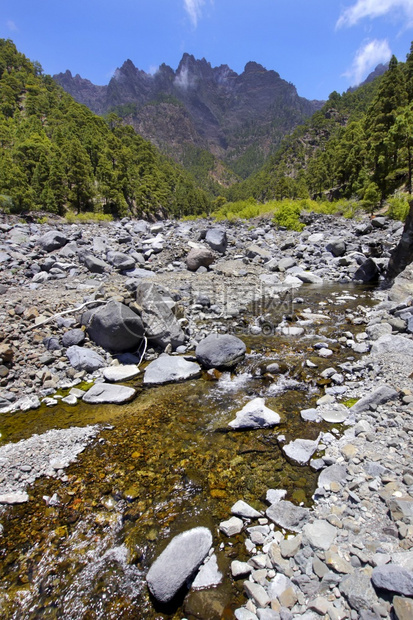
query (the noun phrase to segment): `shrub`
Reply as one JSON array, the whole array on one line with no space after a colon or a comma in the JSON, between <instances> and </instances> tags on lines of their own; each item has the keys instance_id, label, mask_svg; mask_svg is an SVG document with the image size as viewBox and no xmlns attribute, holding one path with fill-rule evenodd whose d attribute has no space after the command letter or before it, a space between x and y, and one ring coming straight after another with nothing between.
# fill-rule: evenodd
<instances>
[{"instance_id":1,"label":"shrub","mask_svg":"<svg viewBox=\"0 0 413 620\"><path fill-rule=\"evenodd\" d=\"M409 201L413 198L408 194L400 192L394 196L388 199L389 207L387 213L388 217L395 220L405 221L409 211L410 207Z\"/></svg>"}]
</instances>

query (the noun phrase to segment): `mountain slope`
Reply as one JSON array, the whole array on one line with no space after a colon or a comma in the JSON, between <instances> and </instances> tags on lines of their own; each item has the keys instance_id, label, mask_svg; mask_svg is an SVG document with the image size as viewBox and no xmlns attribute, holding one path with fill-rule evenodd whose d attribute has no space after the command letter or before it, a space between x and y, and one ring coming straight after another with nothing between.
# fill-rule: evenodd
<instances>
[{"instance_id":1,"label":"mountain slope","mask_svg":"<svg viewBox=\"0 0 413 620\"><path fill-rule=\"evenodd\" d=\"M16 211L38 209L62 213L68 208L78 211L91 210L119 215L160 213L174 215L183 215L205 211L208 203L205 194L197 189L188 174L176 164L162 156L152 144L136 134L132 128L121 124L118 119L111 117L106 121L75 101L49 76L45 75L23 55L19 53L12 42L0 39L0 206Z\"/></svg>"},{"instance_id":2,"label":"mountain slope","mask_svg":"<svg viewBox=\"0 0 413 620\"><path fill-rule=\"evenodd\" d=\"M188 147L195 147L208 151L221 160L234 172L244 178L260 167L268 156L276 150L282 138L322 106L323 102L311 101L299 97L295 87L281 78L275 71L269 71L257 63L249 62L240 76L225 65L213 68L205 59L197 60L191 55L185 53L176 71L163 63L154 75L150 75L136 68L131 60L127 60L115 73L107 86L95 86L77 75L73 77L69 71L54 76L55 80L78 101L87 105L96 113L103 114L114 111L146 138L180 162L186 161Z\"/></svg>"}]
</instances>

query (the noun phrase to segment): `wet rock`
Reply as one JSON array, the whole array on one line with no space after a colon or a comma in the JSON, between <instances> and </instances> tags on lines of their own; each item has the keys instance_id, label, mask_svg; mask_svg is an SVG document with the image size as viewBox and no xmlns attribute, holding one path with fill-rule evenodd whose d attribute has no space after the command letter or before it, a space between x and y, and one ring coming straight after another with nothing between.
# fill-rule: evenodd
<instances>
[{"instance_id":1,"label":"wet rock","mask_svg":"<svg viewBox=\"0 0 413 620\"><path fill-rule=\"evenodd\" d=\"M283 500L271 505L266 512L267 517L273 521L277 525L293 532L300 532L305 523L308 521L310 512L308 508L303 508L295 505L288 501Z\"/></svg>"},{"instance_id":2,"label":"wet rock","mask_svg":"<svg viewBox=\"0 0 413 620\"><path fill-rule=\"evenodd\" d=\"M323 407L318 409L319 416L325 421L331 423L343 423L347 419L350 414L350 410L343 405L333 403L332 405Z\"/></svg>"},{"instance_id":3,"label":"wet rock","mask_svg":"<svg viewBox=\"0 0 413 620\"><path fill-rule=\"evenodd\" d=\"M141 308L141 317L148 339L155 344L165 349L169 344L175 349L179 346L184 344L185 340L185 336L179 324L172 311L175 304L168 292L165 289L150 282L145 281L137 285L136 292L136 302Z\"/></svg>"},{"instance_id":4,"label":"wet rock","mask_svg":"<svg viewBox=\"0 0 413 620\"><path fill-rule=\"evenodd\" d=\"M38 242L42 249L49 252L59 249L66 245L70 241L67 237L60 232L55 230L53 230L46 233L39 238Z\"/></svg>"},{"instance_id":5,"label":"wet rock","mask_svg":"<svg viewBox=\"0 0 413 620\"><path fill-rule=\"evenodd\" d=\"M182 533L175 537L151 566L147 575L146 580L150 591L157 600L164 603L170 601L185 583L189 579L195 574L207 555L212 545L212 536L209 530L203 527L198 527Z\"/></svg>"},{"instance_id":6,"label":"wet rock","mask_svg":"<svg viewBox=\"0 0 413 620\"><path fill-rule=\"evenodd\" d=\"M231 509L231 513L237 516L247 518L258 518L262 516L262 513L256 510L251 506L242 500L240 500L234 504Z\"/></svg>"},{"instance_id":7,"label":"wet rock","mask_svg":"<svg viewBox=\"0 0 413 620\"><path fill-rule=\"evenodd\" d=\"M98 369L104 367L106 364L104 359L96 352L90 349L73 345L67 349L66 354L70 362L71 366L79 370L84 370L87 372L93 372Z\"/></svg>"},{"instance_id":8,"label":"wet rock","mask_svg":"<svg viewBox=\"0 0 413 620\"><path fill-rule=\"evenodd\" d=\"M220 523L219 527L220 531L224 533L226 536L230 537L240 533L243 528L243 521L237 517L234 516L227 520Z\"/></svg>"},{"instance_id":9,"label":"wet rock","mask_svg":"<svg viewBox=\"0 0 413 620\"><path fill-rule=\"evenodd\" d=\"M231 562L231 573L234 579L250 574L252 572L253 568L250 564L236 560L235 560Z\"/></svg>"},{"instance_id":10,"label":"wet rock","mask_svg":"<svg viewBox=\"0 0 413 620\"><path fill-rule=\"evenodd\" d=\"M186 259L186 265L188 270L195 272L199 267L203 267L207 268L215 261L215 257L211 250L207 248L192 248L189 253Z\"/></svg>"},{"instance_id":11,"label":"wet rock","mask_svg":"<svg viewBox=\"0 0 413 620\"><path fill-rule=\"evenodd\" d=\"M406 596L413 596L413 572L395 564L386 564L386 565L374 567L371 579L375 587Z\"/></svg>"},{"instance_id":12,"label":"wet rock","mask_svg":"<svg viewBox=\"0 0 413 620\"><path fill-rule=\"evenodd\" d=\"M200 568L200 569L192 584L192 589L200 589L213 587L218 585L223 580L223 576L218 567L217 558L215 554L214 554L208 558Z\"/></svg>"},{"instance_id":13,"label":"wet rock","mask_svg":"<svg viewBox=\"0 0 413 620\"><path fill-rule=\"evenodd\" d=\"M217 227L208 230L206 234L205 240L211 248L211 249L216 251L224 255L227 247L227 237L226 232L224 229Z\"/></svg>"},{"instance_id":14,"label":"wet rock","mask_svg":"<svg viewBox=\"0 0 413 620\"><path fill-rule=\"evenodd\" d=\"M196 348L196 357L199 363L206 368L231 368L235 366L244 358L246 350L246 346L240 339L235 336L229 335L211 334L200 342Z\"/></svg>"},{"instance_id":15,"label":"wet rock","mask_svg":"<svg viewBox=\"0 0 413 620\"><path fill-rule=\"evenodd\" d=\"M316 452L319 443L319 439L315 440L316 441L301 439L297 439L287 444L282 447L283 452L291 459L302 465L307 464L312 456Z\"/></svg>"},{"instance_id":16,"label":"wet rock","mask_svg":"<svg viewBox=\"0 0 413 620\"><path fill-rule=\"evenodd\" d=\"M171 356L163 354L147 366L144 376L144 384L161 384L182 381L197 377L201 374L201 368L197 363L188 361L181 357L177 356Z\"/></svg>"},{"instance_id":17,"label":"wet rock","mask_svg":"<svg viewBox=\"0 0 413 620\"><path fill-rule=\"evenodd\" d=\"M82 316L82 322L86 327L87 332L90 338L97 344L110 351L117 353L136 350L139 346L143 338L144 330L140 317L127 306L115 300L111 300L105 306L89 311Z\"/></svg>"},{"instance_id":18,"label":"wet rock","mask_svg":"<svg viewBox=\"0 0 413 620\"><path fill-rule=\"evenodd\" d=\"M231 421L228 425L235 430L239 429L272 427L280 423L281 419L278 413L265 406L265 399L261 398L255 398L255 399L246 404L236 415L235 419Z\"/></svg>"},{"instance_id":19,"label":"wet rock","mask_svg":"<svg viewBox=\"0 0 413 620\"><path fill-rule=\"evenodd\" d=\"M120 404L128 402L134 398L136 394L136 390L130 387L103 383L95 383L85 394L82 400L89 404L103 404L107 403L114 404Z\"/></svg>"}]
</instances>

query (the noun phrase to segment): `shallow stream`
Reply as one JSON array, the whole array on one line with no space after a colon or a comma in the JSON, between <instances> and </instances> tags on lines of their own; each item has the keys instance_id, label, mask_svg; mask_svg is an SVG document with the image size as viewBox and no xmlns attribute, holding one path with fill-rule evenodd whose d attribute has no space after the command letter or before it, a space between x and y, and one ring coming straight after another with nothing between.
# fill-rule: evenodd
<instances>
[{"instance_id":1,"label":"shallow stream","mask_svg":"<svg viewBox=\"0 0 413 620\"><path fill-rule=\"evenodd\" d=\"M218 532L219 521L229 518L231 505L241 499L264 511L267 488L285 488L291 501L310 505L317 477L311 469L289 462L281 451L277 437L315 439L321 430L332 430L332 425L303 422L299 410L311 407L324 392L320 374L324 369L356 358L352 350L336 342L345 330L362 331L364 326L352 326L346 318L350 309L372 305L371 293L359 287L302 287L298 293L304 302L294 306L293 318L306 307L330 318L306 325L303 337L283 337L268 328L267 334L237 333L246 342L249 352L234 374L222 373L212 378L206 373L197 380L159 387L143 387L142 376L130 383L140 391L135 401L125 406L61 406L1 416L0 427L3 442L17 441L53 428L101 424L102 432L67 470L67 481L40 479L29 489L30 503L8 508L0 517L5 530L0 538L0 615L6 620L24 620L44 618L91 619L232 618L234 609L244 602L241 584L233 583L227 575L231 559L246 559L242 535L230 541ZM176 533L201 524L211 528L224 583L213 590L192 593L165 609L159 609L149 597L144 578L149 566ZM242 406L256 396L266 397L266 405L280 413L283 423L272 429L228 433L228 423ZM330 342L333 356L327 359L319 358L313 344L322 341ZM261 370L271 362L278 362L284 373L271 375ZM47 505L45 498L57 493L57 505ZM310 370L305 360L310 359L318 366ZM246 317L246 325L254 321L251 315Z\"/></svg>"}]
</instances>

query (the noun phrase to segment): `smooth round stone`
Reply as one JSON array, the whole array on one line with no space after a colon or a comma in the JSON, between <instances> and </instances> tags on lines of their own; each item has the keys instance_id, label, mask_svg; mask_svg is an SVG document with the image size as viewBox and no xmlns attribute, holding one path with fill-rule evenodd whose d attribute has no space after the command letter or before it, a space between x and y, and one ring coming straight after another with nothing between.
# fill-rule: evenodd
<instances>
[{"instance_id":1,"label":"smooth round stone","mask_svg":"<svg viewBox=\"0 0 413 620\"><path fill-rule=\"evenodd\" d=\"M103 383L96 383L87 391L83 397L83 401L90 404L103 404L107 403L116 404L120 404L131 401L136 394L136 390L130 387L119 385L115 385Z\"/></svg>"},{"instance_id":2,"label":"smooth round stone","mask_svg":"<svg viewBox=\"0 0 413 620\"><path fill-rule=\"evenodd\" d=\"M344 422L347 418L349 414L349 410L345 406L341 405L337 405L323 411L319 411L319 414L324 421L331 423L340 423Z\"/></svg>"},{"instance_id":3,"label":"smooth round stone","mask_svg":"<svg viewBox=\"0 0 413 620\"><path fill-rule=\"evenodd\" d=\"M132 364L130 365L126 365L112 366L104 368L103 373L104 378L108 381L113 382L117 382L130 380L138 375L140 371L137 365Z\"/></svg>"}]
</instances>

